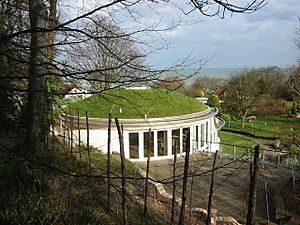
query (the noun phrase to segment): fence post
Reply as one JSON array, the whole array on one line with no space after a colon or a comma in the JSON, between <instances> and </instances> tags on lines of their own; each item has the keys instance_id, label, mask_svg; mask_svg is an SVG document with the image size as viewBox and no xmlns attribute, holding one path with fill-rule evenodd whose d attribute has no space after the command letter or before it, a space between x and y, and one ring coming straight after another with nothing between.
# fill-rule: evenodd
<instances>
[{"instance_id":1,"label":"fence post","mask_svg":"<svg viewBox=\"0 0 300 225\"><path fill-rule=\"evenodd\" d=\"M86 117L86 121L87 137L87 145L88 161L88 166L90 172L91 166L90 152L89 139L89 126L88 117L88 113L89 112L85 111Z\"/></svg>"},{"instance_id":2,"label":"fence post","mask_svg":"<svg viewBox=\"0 0 300 225\"><path fill-rule=\"evenodd\" d=\"M70 149L71 153L71 157L73 154L73 117L70 116L70 127L71 135L71 139L70 143L71 143Z\"/></svg>"},{"instance_id":3,"label":"fence post","mask_svg":"<svg viewBox=\"0 0 300 225\"><path fill-rule=\"evenodd\" d=\"M189 166L189 162L190 144L190 135L189 131L186 135L186 152L184 168L183 184L182 195L182 203L181 208L179 221L179 225L183 225L184 224L185 210L186 205L187 191L188 174Z\"/></svg>"},{"instance_id":4,"label":"fence post","mask_svg":"<svg viewBox=\"0 0 300 225\"><path fill-rule=\"evenodd\" d=\"M255 214L256 208L256 189L257 179L259 168L259 145L258 145L256 146L255 147L254 159L253 166L253 170L252 167L252 162L250 165L250 184L249 193L248 208L246 225L255 225L255 218L256 212Z\"/></svg>"},{"instance_id":5,"label":"fence post","mask_svg":"<svg viewBox=\"0 0 300 225\"><path fill-rule=\"evenodd\" d=\"M108 120L108 136L107 153L107 177L108 199L108 203L107 201L108 207L108 211L110 214L111 210L111 184L110 173L111 165L110 161L111 145L111 121L112 123L111 113L109 113Z\"/></svg>"},{"instance_id":6,"label":"fence post","mask_svg":"<svg viewBox=\"0 0 300 225\"><path fill-rule=\"evenodd\" d=\"M234 161L235 159L236 161L236 146L233 146Z\"/></svg>"},{"instance_id":7,"label":"fence post","mask_svg":"<svg viewBox=\"0 0 300 225\"><path fill-rule=\"evenodd\" d=\"M127 225L127 220L126 203L126 198L125 194L126 188L126 173L125 156L124 151L123 132L123 127L121 128L119 124L119 122L117 118L115 118L115 120L118 132L120 148L121 167L121 172L122 178L121 176L122 190L122 223L123 225Z\"/></svg>"},{"instance_id":8,"label":"fence post","mask_svg":"<svg viewBox=\"0 0 300 225\"><path fill-rule=\"evenodd\" d=\"M147 157L146 175L145 182L144 199L144 218L146 218L147 208L147 204L148 188L148 182L149 174L150 160L150 156L151 140L151 128L149 128L148 140Z\"/></svg>"},{"instance_id":9,"label":"fence post","mask_svg":"<svg viewBox=\"0 0 300 225\"><path fill-rule=\"evenodd\" d=\"M212 208L212 203L214 184L214 179L215 167L218 151L217 152L216 150L215 155L213 163L212 171L211 182L209 195L208 206L207 214L206 225L208 225L212 224L211 218ZM215 224L215 221L213 221L213 224Z\"/></svg>"},{"instance_id":10,"label":"fence post","mask_svg":"<svg viewBox=\"0 0 300 225\"><path fill-rule=\"evenodd\" d=\"M176 170L177 154L177 139L175 139L174 142L175 142L174 145L174 154L173 171L173 179L172 186L173 184L172 191L172 203L171 214L171 218L170 225L173 225L174 221L174 210L176 198Z\"/></svg>"},{"instance_id":11,"label":"fence post","mask_svg":"<svg viewBox=\"0 0 300 225\"><path fill-rule=\"evenodd\" d=\"M190 190L189 209L190 207L189 214L189 225L190 223L192 212L192 203L193 193L194 177L194 173L193 162L193 158L192 156L191 165L191 179Z\"/></svg>"},{"instance_id":12,"label":"fence post","mask_svg":"<svg viewBox=\"0 0 300 225\"><path fill-rule=\"evenodd\" d=\"M262 160L261 165L262 163L261 167L264 168L265 158L265 152L266 151L262 150Z\"/></svg>"},{"instance_id":13,"label":"fence post","mask_svg":"<svg viewBox=\"0 0 300 225\"><path fill-rule=\"evenodd\" d=\"M61 130L62 134L63 142L63 146L65 149L65 135L66 137L65 130L65 125L66 127L65 118L63 123L63 119L61 119L61 126L62 132Z\"/></svg>"},{"instance_id":14,"label":"fence post","mask_svg":"<svg viewBox=\"0 0 300 225\"><path fill-rule=\"evenodd\" d=\"M79 114L79 110L77 107L77 122L78 136L78 143L79 155L80 160L81 158L81 141L80 126L80 121Z\"/></svg>"}]
</instances>

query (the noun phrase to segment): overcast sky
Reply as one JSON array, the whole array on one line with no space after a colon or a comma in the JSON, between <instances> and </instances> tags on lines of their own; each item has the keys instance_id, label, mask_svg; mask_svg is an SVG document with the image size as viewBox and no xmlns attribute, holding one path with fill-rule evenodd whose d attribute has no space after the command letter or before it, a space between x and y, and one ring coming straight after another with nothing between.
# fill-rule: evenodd
<instances>
[{"instance_id":1,"label":"overcast sky","mask_svg":"<svg viewBox=\"0 0 300 225\"><path fill-rule=\"evenodd\" d=\"M223 19L216 17L206 17L201 15L196 11L188 16L184 16L180 11L169 4L158 4L154 7L156 12L144 11L146 16L145 20L149 21L154 20L163 16L160 26L166 26L170 25L171 21L176 21L180 17L183 25L161 34L170 44L169 49L153 56L149 61L157 67L163 67L175 61L180 58L190 54L194 58L202 58L215 57L205 66L208 68L230 68L259 67L275 65L280 67L284 67L295 64L296 60L299 55L293 43L295 27L299 25L298 18L300 15L300 0L269 0L267 5L258 11L251 14L234 14Z\"/></svg>"}]
</instances>

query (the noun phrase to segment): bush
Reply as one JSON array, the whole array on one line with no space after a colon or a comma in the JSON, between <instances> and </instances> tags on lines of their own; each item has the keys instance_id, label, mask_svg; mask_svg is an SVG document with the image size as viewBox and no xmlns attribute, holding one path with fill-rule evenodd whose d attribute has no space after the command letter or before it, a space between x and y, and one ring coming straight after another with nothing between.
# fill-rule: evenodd
<instances>
[{"instance_id":1,"label":"bush","mask_svg":"<svg viewBox=\"0 0 300 225\"><path fill-rule=\"evenodd\" d=\"M281 107L263 107L256 111L260 115L286 115L287 113L286 109L285 109Z\"/></svg>"},{"instance_id":2,"label":"bush","mask_svg":"<svg viewBox=\"0 0 300 225\"><path fill-rule=\"evenodd\" d=\"M224 113L220 116L226 121L231 121L233 119L232 115L231 115L228 113Z\"/></svg>"}]
</instances>

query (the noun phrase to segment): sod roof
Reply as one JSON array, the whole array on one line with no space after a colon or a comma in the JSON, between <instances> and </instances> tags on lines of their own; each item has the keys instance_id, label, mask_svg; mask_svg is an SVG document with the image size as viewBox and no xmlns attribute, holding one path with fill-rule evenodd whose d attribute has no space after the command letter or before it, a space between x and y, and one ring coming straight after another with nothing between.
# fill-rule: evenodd
<instances>
[{"instance_id":1,"label":"sod roof","mask_svg":"<svg viewBox=\"0 0 300 225\"><path fill-rule=\"evenodd\" d=\"M194 99L174 91L160 90L155 89L135 90L119 88L115 89L112 89L85 99L70 103L69 105L70 111L72 115L77 115L77 109L78 109L80 116L85 116L85 111L88 112L89 117L96 118L107 118L110 111L113 117L116 117L124 119L135 119L144 118L146 113L148 118L155 118L176 116L199 112L206 110L208 107L202 103L198 102Z\"/></svg>"}]
</instances>

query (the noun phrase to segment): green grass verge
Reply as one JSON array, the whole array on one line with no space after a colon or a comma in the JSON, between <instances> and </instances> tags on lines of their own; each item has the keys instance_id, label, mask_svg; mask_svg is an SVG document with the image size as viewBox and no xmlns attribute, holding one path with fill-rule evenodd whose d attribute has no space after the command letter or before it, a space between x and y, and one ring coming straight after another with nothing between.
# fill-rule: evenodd
<instances>
[{"instance_id":1,"label":"green grass verge","mask_svg":"<svg viewBox=\"0 0 300 225\"><path fill-rule=\"evenodd\" d=\"M300 118L293 118L286 116L259 116L256 120L249 122L245 122L245 127L240 127L241 121L226 121L226 124L223 129L224 130L237 133L246 134L259 138L271 139L292 140L300 140Z\"/></svg>"},{"instance_id":2,"label":"green grass verge","mask_svg":"<svg viewBox=\"0 0 300 225\"><path fill-rule=\"evenodd\" d=\"M85 116L85 111L87 111L90 117L99 118L107 118L109 112L112 112L113 117L133 119L140 118L144 118L146 113L148 118L155 118L181 115L203 111L207 109L208 107L192 98L186 96L177 92L172 92L164 90L151 89L141 90L132 90L119 88L110 90L83 100L69 103L65 111L69 111L73 115L77 115L77 108L79 111L80 116Z\"/></svg>"},{"instance_id":3,"label":"green grass verge","mask_svg":"<svg viewBox=\"0 0 300 225\"><path fill-rule=\"evenodd\" d=\"M13 149L10 151L0 151L0 175L1 179L0 192L0 224L14 225L23 224L39 225L42 224L67 224L78 225L87 224L94 225L98 224L107 225L114 225L121 224L121 197L120 189L121 185L120 176L121 171L120 156L117 154L113 154L111 159L112 165L112 197L111 195L112 210L111 214L107 213L107 184L106 179L102 175L106 176L106 161L107 155L97 151L94 149L90 148L92 169L89 171L87 160L87 150L84 146L82 149L81 159L78 158L79 150L74 147L72 156L68 147L61 145L59 141L55 141L55 148L48 149L41 153L24 157L27 151L22 152L19 148ZM143 213L143 206L134 202L139 197L137 190L139 179L128 179L126 185L126 190L128 224L139 225L146 224L150 225L168 224L168 220L166 220L157 209L149 206L149 213L146 220L140 218ZM132 163L126 160L126 175L130 177L140 178L136 168Z\"/></svg>"},{"instance_id":4,"label":"green grass verge","mask_svg":"<svg viewBox=\"0 0 300 225\"><path fill-rule=\"evenodd\" d=\"M236 147L236 155L240 157L245 156L249 153L253 151L251 150L255 147L256 143L251 140L248 139L237 135L223 132L219 132L219 136L221 141L223 153L231 155L234 155L234 151L233 149L235 145Z\"/></svg>"}]
</instances>

